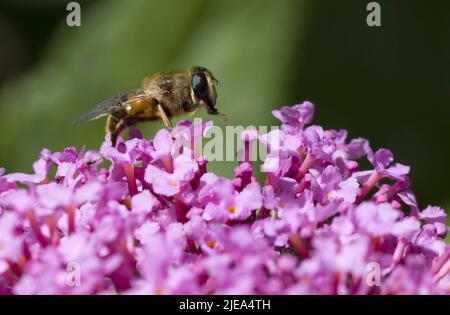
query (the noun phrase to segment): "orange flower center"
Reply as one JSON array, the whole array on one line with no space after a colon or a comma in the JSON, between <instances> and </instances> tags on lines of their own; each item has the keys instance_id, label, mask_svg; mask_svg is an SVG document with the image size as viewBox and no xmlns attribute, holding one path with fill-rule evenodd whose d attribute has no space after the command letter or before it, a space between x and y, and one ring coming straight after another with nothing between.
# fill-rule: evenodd
<instances>
[{"instance_id":1,"label":"orange flower center","mask_svg":"<svg viewBox=\"0 0 450 315\"><path fill-rule=\"evenodd\" d=\"M230 207L229 206L227 210L229 213L233 213L232 214L236 212L236 207L235 206L231 206Z\"/></svg>"}]
</instances>

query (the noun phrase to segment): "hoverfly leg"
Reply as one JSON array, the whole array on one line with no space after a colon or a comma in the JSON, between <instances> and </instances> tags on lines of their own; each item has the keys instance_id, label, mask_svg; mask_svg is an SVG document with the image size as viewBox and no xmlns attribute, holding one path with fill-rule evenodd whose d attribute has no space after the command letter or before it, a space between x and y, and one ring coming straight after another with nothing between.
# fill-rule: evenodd
<instances>
[{"instance_id":1,"label":"hoverfly leg","mask_svg":"<svg viewBox=\"0 0 450 315\"><path fill-rule=\"evenodd\" d=\"M139 118L127 118L127 117L119 120L118 122L111 133L111 137L112 145L114 148L116 146L117 138L123 130L136 124L141 121Z\"/></svg>"},{"instance_id":2,"label":"hoverfly leg","mask_svg":"<svg viewBox=\"0 0 450 315\"><path fill-rule=\"evenodd\" d=\"M126 119L121 119L114 127L111 131L110 129L111 136L111 140L113 148L114 147L116 146L117 138L124 129L126 129L129 125Z\"/></svg>"},{"instance_id":3,"label":"hoverfly leg","mask_svg":"<svg viewBox=\"0 0 450 315\"><path fill-rule=\"evenodd\" d=\"M115 147L117 139L118 133L116 132L118 124L120 123L120 119L116 117L112 114L110 114L109 116L108 114L105 130L106 128L106 134L107 132L110 136L111 142L112 142L112 146Z\"/></svg>"},{"instance_id":4,"label":"hoverfly leg","mask_svg":"<svg viewBox=\"0 0 450 315\"><path fill-rule=\"evenodd\" d=\"M170 119L169 118L160 103L159 105L158 103L157 108L158 110L163 121L163 122L169 131L172 131L173 129L173 127Z\"/></svg>"},{"instance_id":5,"label":"hoverfly leg","mask_svg":"<svg viewBox=\"0 0 450 315\"><path fill-rule=\"evenodd\" d=\"M85 163L89 166L90 166L102 160L102 157L98 157L100 158L97 158L93 160L88 161Z\"/></svg>"}]
</instances>

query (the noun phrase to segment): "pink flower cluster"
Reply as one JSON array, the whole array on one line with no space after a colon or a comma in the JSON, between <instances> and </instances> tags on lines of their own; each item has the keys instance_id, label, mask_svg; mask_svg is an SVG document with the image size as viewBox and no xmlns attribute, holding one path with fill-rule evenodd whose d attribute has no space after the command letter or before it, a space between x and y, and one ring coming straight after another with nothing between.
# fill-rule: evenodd
<instances>
[{"instance_id":1,"label":"pink flower cluster","mask_svg":"<svg viewBox=\"0 0 450 315\"><path fill-rule=\"evenodd\" d=\"M346 140L346 131L325 130L319 126L304 126L312 121L314 106L308 102L285 108L272 112L282 123L280 128L264 134L246 130L241 136L245 144L244 158L235 169L232 180L207 171L207 158L195 156L195 145L212 123L200 123L201 134L180 132L200 127L185 119L171 132L161 129L152 140L143 139L136 129L131 132L129 141L120 140L114 148L107 137L99 152L70 149L54 153L44 149L33 166L34 174L15 173L6 175L0 168L0 294L358 294L450 294L450 246L443 241L448 229L444 209L430 206L420 211L408 179L409 167L393 162L392 152L382 148L374 152L365 138ZM267 148L268 154L262 167L265 179L262 185L255 180L249 149L255 140ZM359 160L366 157L372 166L369 170L361 170ZM185 145L187 135L191 145Z\"/></svg>"}]
</instances>

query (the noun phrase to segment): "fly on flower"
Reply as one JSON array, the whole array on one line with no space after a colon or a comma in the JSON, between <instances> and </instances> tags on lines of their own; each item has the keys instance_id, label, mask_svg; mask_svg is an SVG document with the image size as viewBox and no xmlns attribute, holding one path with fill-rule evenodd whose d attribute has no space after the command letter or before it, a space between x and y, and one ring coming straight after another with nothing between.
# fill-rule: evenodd
<instances>
[{"instance_id":1,"label":"fly on flower","mask_svg":"<svg viewBox=\"0 0 450 315\"><path fill-rule=\"evenodd\" d=\"M90 111L79 118L78 122L88 121L107 116L106 131L111 137L112 145L115 146L118 135L125 129L140 122L151 121L162 121L168 129L172 129L171 117L184 113L193 114L202 106L206 107L208 113L226 119L225 115L219 113L215 106L217 97L216 86L218 82L207 68L200 67L194 67L187 71L175 71L155 74L147 76L142 82L141 88L124 91L103 101Z\"/></svg>"}]
</instances>

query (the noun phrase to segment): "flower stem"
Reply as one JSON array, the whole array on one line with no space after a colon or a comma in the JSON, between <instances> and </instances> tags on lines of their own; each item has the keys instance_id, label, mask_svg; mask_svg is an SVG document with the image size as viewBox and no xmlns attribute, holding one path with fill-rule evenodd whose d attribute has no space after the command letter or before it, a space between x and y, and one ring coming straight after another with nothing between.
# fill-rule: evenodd
<instances>
[{"instance_id":1,"label":"flower stem","mask_svg":"<svg viewBox=\"0 0 450 315\"><path fill-rule=\"evenodd\" d=\"M450 272L450 250L448 249L447 249L442 256L437 259L434 263L431 269L433 273L435 273L434 277L434 281L437 282L441 279L448 273Z\"/></svg>"},{"instance_id":2,"label":"flower stem","mask_svg":"<svg viewBox=\"0 0 450 315\"><path fill-rule=\"evenodd\" d=\"M19 265L15 262L12 261L8 259L4 260L6 261L8 265L11 272L18 278L22 275L22 270Z\"/></svg>"},{"instance_id":3,"label":"flower stem","mask_svg":"<svg viewBox=\"0 0 450 315\"><path fill-rule=\"evenodd\" d=\"M68 233L71 234L75 232L75 210L76 210L75 206L71 205L72 206L67 206L66 209L68 217Z\"/></svg>"},{"instance_id":4,"label":"flower stem","mask_svg":"<svg viewBox=\"0 0 450 315\"><path fill-rule=\"evenodd\" d=\"M361 188L360 193L358 197L358 202L361 202L378 182L380 181L382 177L375 169L369 178L363 185Z\"/></svg>"},{"instance_id":5,"label":"flower stem","mask_svg":"<svg viewBox=\"0 0 450 315\"><path fill-rule=\"evenodd\" d=\"M168 173L173 173L174 171L174 169L173 160L171 156L169 156L162 159L162 161L163 165L165 169Z\"/></svg>"},{"instance_id":6,"label":"flower stem","mask_svg":"<svg viewBox=\"0 0 450 315\"><path fill-rule=\"evenodd\" d=\"M437 282L447 275L450 271L450 260L449 258L434 276L433 279L436 283Z\"/></svg>"},{"instance_id":7,"label":"flower stem","mask_svg":"<svg viewBox=\"0 0 450 315\"><path fill-rule=\"evenodd\" d=\"M389 268L389 272L391 272L398 264L404 257L407 250L408 243L405 239L401 238L400 238L397 243L397 245L394 251L392 262Z\"/></svg>"},{"instance_id":8,"label":"flower stem","mask_svg":"<svg viewBox=\"0 0 450 315\"><path fill-rule=\"evenodd\" d=\"M50 238L51 244L56 245L57 245L59 241L57 225L57 220L55 216L50 216L47 221L47 225L49 226L50 234Z\"/></svg>"},{"instance_id":9,"label":"flower stem","mask_svg":"<svg viewBox=\"0 0 450 315\"><path fill-rule=\"evenodd\" d=\"M296 179L299 183L300 182L308 171L313 165L316 160L311 154L307 154L306 158L304 160L298 170L296 175Z\"/></svg>"},{"instance_id":10,"label":"flower stem","mask_svg":"<svg viewBox=\"0 0 450 315\"><path fill-rule=\"evenodd\" d=\"M389 201L399 192L400 188L400 182L398 181L396 181L389 189L387 193L387 200Z\"/></svg>"},{"instance_id":11,"label":"flower stem","mask_svg":"<svg viewBox=\"0 0 450 315\"><path fill-rule=\"evenodd\" d=\"M38 223L37 220L34 210L35 209L30 209L26 214L26 216L30 223L31 228L35 235L38 241L41 245L42 247L46 247L48 244L48 242L44 235L43 235Z\"/></svg>"},{"instance_id":12,"label":"flower stem","mask_svg":"<svg viewBox=\"0 0 450 315\"><path fill-rule=\"evenodd\" d=\"M183 223L187 222L187 220L186 216L188 208L181 200L179 194L176 194L174 197L174 203L176 214L177 221Z\"/></svg>"},{"instance_id":13,"label":"flower stem","mask_svg":"<svg viewBox=\"0 0 450 315\"><path fill-rule=\"evenodd\" d=\"M309 256L308 252L303 242L298 234L294 233L289 236L289 240L293 246L297 251L297 252L301 258L308 258Z\"/></svg>"},{"instance_id":14,"label":"flower stem","mask_svg":"<svg viewBox=\"0 0 450 315\"><path fill-rule=\"evenodd\" d=\"M131 196L132 196L136 195L138 191L136 181L134 169L134 165L131 163L127 163L129 164L124 164L124 171L126 175L128 187L130 195Z\"/></svg>"}]
</instances>

